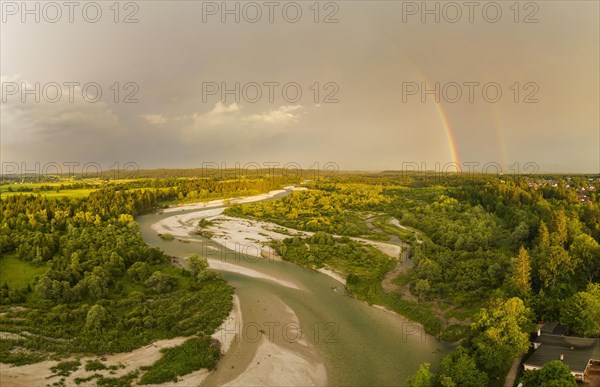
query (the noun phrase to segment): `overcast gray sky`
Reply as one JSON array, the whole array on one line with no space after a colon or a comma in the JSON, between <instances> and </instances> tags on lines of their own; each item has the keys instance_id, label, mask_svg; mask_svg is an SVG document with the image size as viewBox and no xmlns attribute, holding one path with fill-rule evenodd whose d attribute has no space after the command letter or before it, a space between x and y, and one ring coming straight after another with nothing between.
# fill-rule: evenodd
<instances>
[{"instance_id":1,"label":"overcast gray sky","mask_svg":"<svg viewBox=\"0 0 600 387\"><path fill-rule=\"evenodd\" d=\"M57 7L44 2L27 2L30 13L24 12L21 2L2 1L1 52L2 97L0 158L2 162L97 162L104 166L131 161L143 168L198 167L203 163L296 162L306 169L315 163L335 162L343 169L402 169L402 163L417 162L432 170L435 163L462 162L499 163L504 166L534 162L542 171L595 172L600 171L599 74L599 1L587 1L511 2L475 2L471 9L462 2L427 2L431 14L418 2L365 1L323 2L227 2L228 14L221 2L175 1L115 2L98 1L84 10L83 3L70 8L59 1ZM69 82L99 85L103 95L94 103L95 87L69 89ZM440 93L439 105L434 94L420 95L425 88L434 89L437 82ZM220 88L234 89L239 81L240 92L221 95ZM457 84L463 96L457 100Z\"/></svg>"}]
</instances>

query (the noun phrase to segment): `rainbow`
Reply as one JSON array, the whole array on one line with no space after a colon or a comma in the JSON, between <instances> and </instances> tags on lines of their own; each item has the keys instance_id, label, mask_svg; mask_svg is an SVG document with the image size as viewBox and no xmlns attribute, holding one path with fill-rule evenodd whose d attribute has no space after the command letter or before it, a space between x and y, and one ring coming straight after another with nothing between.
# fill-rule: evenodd
<instances>
[{"instance_id":1,"label":"rainbow","mask_svg":"<svg viewBox=\"0 0 600 387\"><path fill-rule=\"evenodd\" d=\"M448 142L450 150L451 156L453 162L460 166L460 159L458 155L457 147L455 137L452 131L452 128L446 112L440 102L435 101L435 107L443 126Z\"/></svg>"},{"instance_id":2,"label":"rainbow","mask_svg":"<svg viewBox=\"0 0 600 387\"><path fill-rule=\"evenodd\" d=\"M460 169L460 159L458 153L456 140L447 113L440 102L434 99L434 105L441 122L446 135L452 160L456 164L458 169ZM418 69L417 72L425 84L428 90L432 89L431 85L427 78Z\"/></svg>"}]
</instances>

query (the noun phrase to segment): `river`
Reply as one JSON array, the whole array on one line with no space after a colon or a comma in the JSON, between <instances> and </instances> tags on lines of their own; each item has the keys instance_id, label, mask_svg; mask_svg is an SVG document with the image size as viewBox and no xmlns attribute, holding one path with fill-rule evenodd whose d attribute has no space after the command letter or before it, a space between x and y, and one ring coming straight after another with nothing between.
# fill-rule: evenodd
<instances>
[{"instance_id":1,"label":"river","mask_svg":"<svg viewBox=\"0 0 600 387\"><path fill-rule=\"evenodd\" d=\"M243 323L237 330L242 340L235 342L220 361L217 369L205 380L204 385L221 385L236 380L253 362L259 345L256 339L258 328L262 329L262 336L287 350L303 354L308 358L312 357L325 366L328 385L401 385L406 377L414 373L421 362L430 362L435 369L440 357L451 349L451 345L426 334L420 326L391 312L380 309L348 296L340 283L323 274L286 262L248 257L220 246L218 253L222 260L234 265L260 272L284 282L294 284L296 288L285 286L269 279L257 278L228 271L221 271L225 280L235 288L235 292L240 301ZM144 239L149 246L158 247L171 256L181 257L193 252L202 254L208 252L207 247L215 243L198 235L188 236L193 242L164 241L151 226L169 217L197 212L198 208L166 213L153 213L137 217ZM296 327L290 308L299 322L300 332ZM279 198L290 192L286 191L267 200Z\"/></svg>"}]
</instances>

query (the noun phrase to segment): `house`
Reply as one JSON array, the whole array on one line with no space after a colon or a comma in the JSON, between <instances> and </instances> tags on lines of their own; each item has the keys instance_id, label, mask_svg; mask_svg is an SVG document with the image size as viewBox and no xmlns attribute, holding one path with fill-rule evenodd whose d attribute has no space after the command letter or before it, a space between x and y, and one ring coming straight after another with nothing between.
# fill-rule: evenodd
<instances>
[{"instance_id":1,"label":"house","mask_svg":"<svg viewBox=\"0 0 600 387\"><path fill-rule=\"evenodd\" d=\"M570 368L571 372L578 381L585 381L585 375L592 362L600 362L600 339L594 338L586 338L560 335L560 333L564 327L557 323L551 323L546 327L546 331L551 333L544 333L543 326L538 333L539 336L535 339L534 344L535 351L524 364L524 370L527 371L540 369L547 363L553 360L560 360Z\"/></svg>"}]
</instances>

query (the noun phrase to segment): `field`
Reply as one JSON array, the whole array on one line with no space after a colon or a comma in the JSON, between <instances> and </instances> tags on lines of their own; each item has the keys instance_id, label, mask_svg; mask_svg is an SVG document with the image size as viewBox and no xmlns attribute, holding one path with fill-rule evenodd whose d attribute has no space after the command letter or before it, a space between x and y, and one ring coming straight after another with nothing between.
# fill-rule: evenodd
<instances>
[{"instance_id":1,"label":"field","mask_svg":"<svg viewBox=\"0 0 600 387\"><path fill-rule=\"evenodd\" d=\"M65 197L72 198L83 198L88 197L90 193L108 185L115 186L123 186L129 188L127 184L144 184L146 179L121 179L103 180L95 178L86 178L76 180L72 178L63 178L55 177L56 181L38 182L24 182L5 184L0 184L0 197L17 194L33 194L52 199ZM158 188L131 188L144 190L148 189L166 191L170 187L162 187Z\"/></svg>"},{"instance_id":2,"label":"field","mask_svg":"<svg viewBox=\"0 0 600 387\"><path fill-rule=\"evenodd\" d=\"M20 260L12 254L0 258L0 285L6 284L12 288L24 288L28 285L33 285L35 277L43 274L47 269L46 265L36 266Z\"/></svg>"},{"instance_id":3,"label":"field","mask_svg":"<svg viewBox=\"0 0 600 387\"><path fill-rule=\"evenodd\" d=\"M73 188L73 181L69 179L66 179L60 182L36 183L10 184L0 185L0 197L4 197L16 194L38 194L44 197L54 199L63 197L76 198L83 198L89 196L90 193L97 189L90 186L100 187L98 183L94 180L94 183L90 182L85 182L81 184L87 186L84 188Z\"/></svg>"},{"instance_id":4,"label":"field","mask_svg":"<svg viewBox=\"0 0 600 387\"><path fill-rule=\"evenodd\" d=\"M80 189L78 190L66 190L46 192L40 192L36 193L30 192L1 192L0 197L5 197L10 195L19 194L33 194L37 195L38 194L44 197L51 199L55 199L64 197L75 198L81 198L88 197L90 193L95 190L89 189Z\"/></svg>"}]
</instances>

